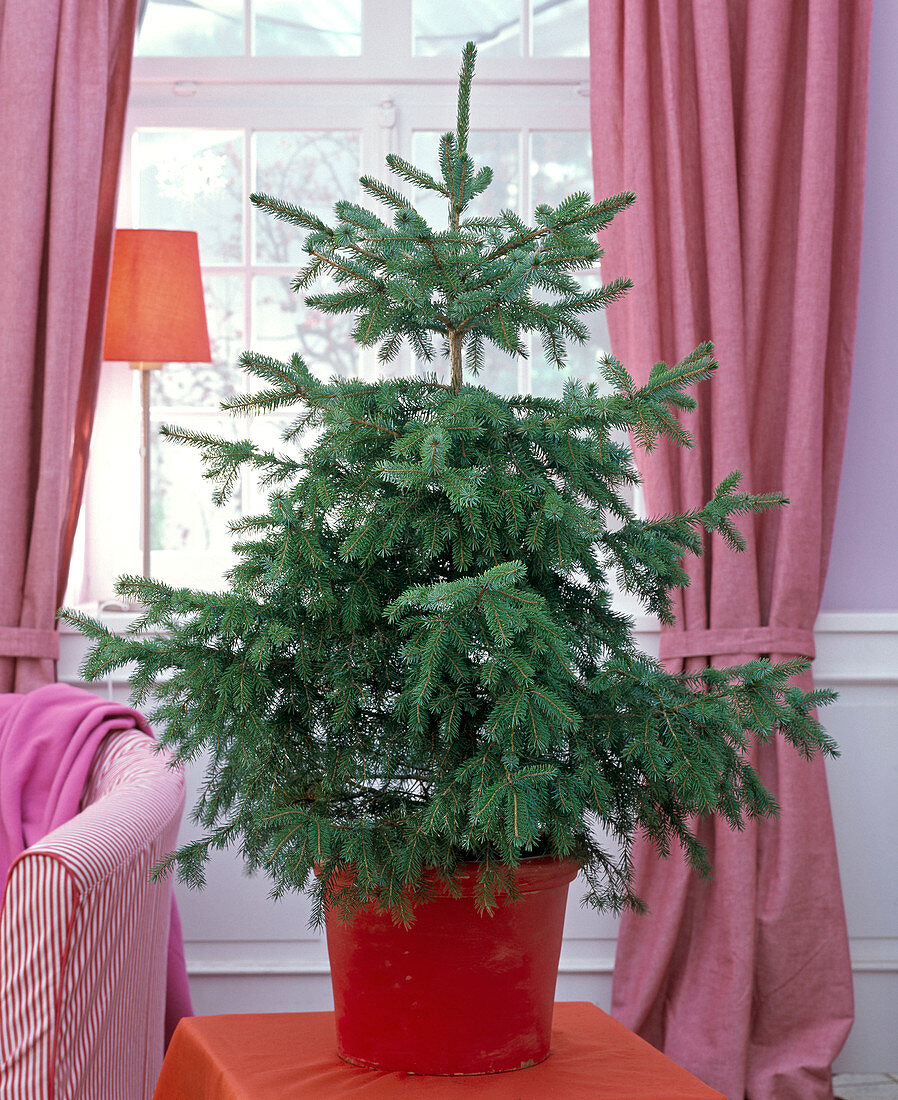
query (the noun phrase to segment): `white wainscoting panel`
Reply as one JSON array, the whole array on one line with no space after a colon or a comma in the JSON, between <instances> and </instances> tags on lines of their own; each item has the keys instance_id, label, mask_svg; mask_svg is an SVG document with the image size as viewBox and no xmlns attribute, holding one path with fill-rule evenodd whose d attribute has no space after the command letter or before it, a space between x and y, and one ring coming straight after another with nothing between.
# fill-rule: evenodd
<instances>
[{"instance_id":1,"label":"white wainscoting panel","mask_svg":"<svg viewBox=\"0 0 898 1100\"><path fill-rule=\"evenodd\" d=\"M816 683L838 690L841 698L824 712L825 723L841 747L841 758L826 763L850 933L857 1010L856 1024L836 1065L838 1072L898 1071L898 795L898 612L822 614L817 624ZM178 889L194 1003L198 1013L319 1010L332 1007L326 950L322 935L308 929L309 906L302 895L272 903L264 878L245 876L237 859L229 853L217 853L210 864L206 891ZM558 983L558 998L589 1000L608 1010L617 926L614 918L580 908L577 882L571 891ZM81 636L70 632L63 633L59 679L81 684L77 667L86 647ZM126 701L128 684L119 680L84 687ZM638 620L638 632L645 649L657 652L657 630L649 620ZM199 766L188 777L188 807L202 773ZM123 626L130 616L107 615L110 627ZM196 832L187 820L182 829L182 841Z\"/></svg>"}]
</instances>

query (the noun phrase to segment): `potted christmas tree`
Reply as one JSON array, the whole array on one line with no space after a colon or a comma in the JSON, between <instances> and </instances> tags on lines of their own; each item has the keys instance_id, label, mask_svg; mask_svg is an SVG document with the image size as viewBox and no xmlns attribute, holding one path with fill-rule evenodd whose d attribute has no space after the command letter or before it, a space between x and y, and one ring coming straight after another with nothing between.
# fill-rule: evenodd
<instances>
[{"instance_id":1,"label":"potted christmas tree","mask_svg":"<svg viewBox=\"0 0 898 1100\"><path fill-rule=\"evenodd\" d=\"M379 211L338 201L333 225L277 197L254 195L256 206L304 231L307 262L294 283L303 292L327 274L337 289L306 298L321 312L355 314L354 338L389 363L407 341L420 361L448 363L448 371L400 379L320 381L297 355L287 364L250 352L241 363L264 387L224 405L237 414L292 411L283 453L175 428L163 429L169 439L200 448L221 502L243 468L255 471L272 490L265 512L234 522L237 558L222 592L193 591L142 578L121 578L117 591L145 608L126 636L114 636L87 616L65 613L94 641L82 672L92 679L129 664L135 703L149 704L163 742L181 762L205 753L209 765L194 815L206 834L169 857L188 884L201 885L209 849L237 846L247 864L270 875L274 895L305 888L314 898L313 920L327 923L342 1055L357 1062L438 1074L510 1069L545 1058L567 885L579 868L593 907L639 905L630 884L629 844L639 829L664 853L679 844L696 868L707 871L705 854L690 830L691 815L717 813L733 825L776 808L745 756L750 740L779 733L806 755L835 749L812 714L828 692L802 693L789 684L801 661L670 674L634 645L632 621L611 606L611 576L663 622L671 620L670 591L687 583L682 557L701 551L703 532L718 532L736 551L743 545L733 516L780 506L784 498L740 493L737 473L723 480L711 501L682 515L638 519L627 500L637 475L621 429L647 449L661 437L690 444L678 414L695 406L686 390L715 372L710 344L672 366L658 364L641 388L612 356L599 364L604 385L567 380L561 397L501 396L475 384L487 344L524 356L524 333L539 333L548 360L564 368L567 343L588 338L582 318L624 293L627 283L584 290L573 275L599 258L596 234L634 198L628 193L596 203L584 192L536 210L530 225L511 212L480 218L471 205L492 179L467 153L474 45L462 55L456 131L440 138L438 177L391 155L386 162L403 183L444 197L449 224L433 229L400 190L368 177L360 183Z\"/></svg>"}]
</instances>

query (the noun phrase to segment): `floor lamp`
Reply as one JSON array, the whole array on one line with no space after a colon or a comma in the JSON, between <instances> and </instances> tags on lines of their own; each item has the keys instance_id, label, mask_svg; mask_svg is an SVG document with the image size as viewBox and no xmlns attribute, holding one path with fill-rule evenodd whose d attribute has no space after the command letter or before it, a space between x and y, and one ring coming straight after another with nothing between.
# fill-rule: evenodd
<instances>
[{"instance_id":1,"label":"floor lamp","mask_svg":"<svg viewBox=\"0 0 898 1100\"><path fill-rule=\"evenodd\" d=\"M150 571L151 524L150 508L151 504L149 371L161 368L164 362L211 362L196 232L147 229L117 229L115 235L105 326L104 360L129 361L131 369L141 371L142 461L142 575L148 578Z\"/></svg>"}]
</instances>

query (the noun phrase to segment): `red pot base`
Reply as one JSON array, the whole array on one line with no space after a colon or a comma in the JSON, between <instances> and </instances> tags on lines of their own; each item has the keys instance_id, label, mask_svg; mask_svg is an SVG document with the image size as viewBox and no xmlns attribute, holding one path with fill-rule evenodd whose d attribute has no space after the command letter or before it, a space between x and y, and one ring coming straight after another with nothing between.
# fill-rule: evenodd
<instances>
[{"instance_id":1,"label":"red pot base","mask_svg":"<svg viewBox=\"0 0 898 1100\"><path fill-rule=\"evenodd\" d=\"M502 897L492 916L477 914L473 896L476 870L464 871L461 878L462 895L454 898L443 892L417 908L415 924L409 929L395 926L390 915L368 908L347 924L334 914L328 916L327 935L336 1009L338 1055L349 1063L369 1068L437 1076L477 1075L512 1071L535 1065L548 1057L555 987L568 886L578 870L575 862L541 858L526 861L515 871L521 897L513 903Z\"/></svg>"},{"instance_id":2,"label":"red pot base","mask_svg":"<svg viewBox=\"0 0 898 1100\"><path fill-rule=\"evenodd\" d=\"M516 1072L535 1066L548 1059L548 1050L545 1056L537 1060L529 1060L518 1066L514 1066L501 1069L465 1071L450 1073L422 1073L408 1070L404 1071L409 1076L443 1076L450 1077L473 1076L483 1076L492 1074ZM338 1051L339 1057L344 1061L359 1068L383 1070L384 1066L380 1064L371 1064L354 1059Z\"/></svg>"}]
</instances>

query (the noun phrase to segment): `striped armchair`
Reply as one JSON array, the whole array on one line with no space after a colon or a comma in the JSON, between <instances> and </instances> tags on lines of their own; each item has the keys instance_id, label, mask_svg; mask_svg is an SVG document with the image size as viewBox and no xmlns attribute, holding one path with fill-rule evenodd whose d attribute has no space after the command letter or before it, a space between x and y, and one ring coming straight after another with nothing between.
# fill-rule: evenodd
<instances>
[{"instance_id":1,"label":"striped armchair","mask_svg":"<svg viewBox=\"0 0 898 1100\"><path fill-rule=\"evenodd\" d=\"M151 1097L162 1060L172 881L151 882L148 872L159 858L175 846L185 798L183 775L169 769L144 732L130 731L108 735L95 757L82 798L81 812L19 855L10 868L0 914L0 1099L5 1100L139 1100Z\"/></svg>"}]
</instances>

